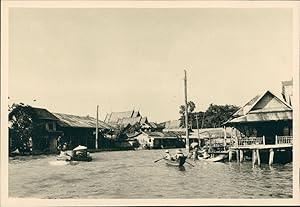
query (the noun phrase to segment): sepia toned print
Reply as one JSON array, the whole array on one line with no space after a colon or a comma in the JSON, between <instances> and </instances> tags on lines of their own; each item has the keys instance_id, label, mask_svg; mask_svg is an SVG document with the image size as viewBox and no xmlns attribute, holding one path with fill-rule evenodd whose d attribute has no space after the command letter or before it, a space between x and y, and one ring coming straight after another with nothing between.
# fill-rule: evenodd
<instances>
[{"instance_id":1,"label":"sepia toned print","mask_svg":"<svg viewBox=\"0 0 300 207\"><path fill-rule=\"evenodd\" d=\"M160 200L175 205L177 199L184 204L188 203L187 199L193 199L196 204L202 201L217 202L222 200L240 202L244 199L255 201L263 200L295 203L299 201L298 189L294 182L300 179L294 174L299 171L297 155L299 148L297 117L299 102L298 89L299 71L295 58L295 10L294 6L210 7L192 6L188 7L144 6L98 6L54 7L50 2L49 6L13 6L7 8L7 74L7 87L4 94L7 136L1 146L7 153L7 200L12 204L20 199L42 199L54 205L66 205L84 199L85 203L116 204L122 201L129 205L139 202L157 205ZM63 203L54 203L57 198Z\"/></svg>"}]
</instances>

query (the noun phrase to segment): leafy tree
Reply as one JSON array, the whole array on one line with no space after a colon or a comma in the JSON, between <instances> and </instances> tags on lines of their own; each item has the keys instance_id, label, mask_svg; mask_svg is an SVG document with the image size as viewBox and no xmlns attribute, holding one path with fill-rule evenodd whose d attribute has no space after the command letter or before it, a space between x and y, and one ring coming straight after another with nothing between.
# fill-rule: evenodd
<instances>
[{"instance_id":1,"label":"leafy tree","mask_svg":"<svg viewBox=\"0 0 300 207\"><path fill-rule=\"evenodd\" d=\"M189 101L187 104L188 109L188 113L191 113L195 110L196 106L194 102L193 101ZM179 114L180 113L183 117L185 114L185 105L181 105L180 108Z\"/></svg>"},{"instance_id":2,"label":"leafy tree","mask_svg":"<svg viewBox=\"0 0 300 207\"><path fill-rule=\"evenodd\" d=\"M205 112L192 112L194 111L195 107L191 111L190 109L188 114L189 126L193 128L197 128L197 118L198 120L198 127L201 128L214 128L221 127L221 125L229 119L239 108L239 107L232 105L217 105L211 104ZM185 119L184 115L185 111L184 112L185 106L181 104L180 109L181 118L180 116L181 124L181 126L185 127Z\"/></svg>"},{"instance_id":3,"label":"leafy tree","mask_svg":"<svg viewBox=\"0 0 300 207\"><path fill-rule=\"evenodd\" d=\"M11 122L10 133L10 141L11 141L10 145L11 149L9 150L13 150L17 149L22 153L26 151L29 151L30 145L30 139L32 139L34 132L34 120L36 117L31 106L21 103L19 104L13 104L9 109L9 121Z\"/></svg>"},{"instance_id":4,"label":"leafy tree","mask_svg":"<svg viewBox=\"0 0 300 207\"><path fill-rule=\"evenodd\" d=\"M204 116L203 125L204 128L214 128L221 127L223 123L227 121L227 120L240 108L234 105L218 105L210 104L210 105L206 111Z\"/></svg>"},{"instance_id":5,"label":"leafy tree","mask_svg":"<svg viewBox=\"0 0 300 207\"><path fill-rule=\"evenodd\" d=\"M196 106L194 102L193 101L189 101L187 104L188 110L188 120L191 120L192 112L195 110ZM180 108L179 112L181 116L180 121L181 119L181 126L185 127L185 105L182 105L178 108ZM188 124L191 125L191 124L192 123Z\"/></svg>"}]
</instances>

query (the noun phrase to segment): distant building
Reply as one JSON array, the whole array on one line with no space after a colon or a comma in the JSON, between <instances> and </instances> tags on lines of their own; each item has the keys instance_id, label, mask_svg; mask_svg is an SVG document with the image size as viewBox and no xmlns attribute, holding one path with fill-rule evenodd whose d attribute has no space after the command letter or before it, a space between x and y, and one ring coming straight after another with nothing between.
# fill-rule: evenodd
<instances>
[{"instance_id":1,"label":"distant building","mask_svg":"<svg viewBox=\"0 0 300 207\"><path fill-rule=\"evenodd\" d=\"M145 148L154 149L169 148L184 147L184 144L183 139L180 133L178 132L151 132L145 131L147 132L142 132L135 137L135 138L141 147Z\"/></svg>"},{"instance_id":2,"label":"distant building","mask_svg":"<svg viewBox=\"0 0 300 207\"><path fill-rule=\"evenodd\" d=\"M30 147L33 152L48 152L52 153L57 152L58 142L67 143L69 148L73 148L80 144L83 145L88 146L89 150L95 148L96 119L92 117L86 116L80 116L58 113L52 113L46 109L42 108L33 107L32 109L35 114L36 120L33 126L35 127L34 134L32 138L30 138ZM113 128L111 126L101 121L98 121L99 131L99 143L104 136L103 134ZM14 136L14 130L10 128L10 136Z\"/></svg>"},{"instance_id":3,"label":"distant building","mask_svg":"<svg viewBox=\"0 0 300 207\"><path fill-rule=\"evenodd\" d=\"M185 128L182 127L181 122L180 120L169 120L171 121L167 121L160 124L163 124L164 126L163 132L173 132L171 131L175 132L177 131L178 132L185 132Z\"/></svg>"},{"instance_id":4,"label":"distant building","mask_svg":"<svg viewBox=\"0 0 300 207\"><path fill-rule=\"evenodd\" d=\"M127 118L123 118L118 120L117 125L121 126L126 127L129 125L134 126L132 125L139 124L141 125L144 124L148 122L147 117L138 116L138 117Z\"/></svg>"},{"instance_id":5,"label":"distant building","mask_svg":"<svg viewBox=\"0 0 300 207\"><path fill-rule=\"evenodd\" d=\"M112 112L106 115L104 122L114 126L116 126L120 124L122 124L123 121L121 120L126 119L128 120L124 122L130 122L130 119L135 119L133 118L139 119L141 116L139 112L140 111L136 111L132 110L133 111L117 112Z\"/></svg>"},{"instance_id":6,"label":"distant building","mask_svg":"<svg viewBox=\"0 0 300 207\"><path fill-rule=\"evenodd\" d=\"M58 120L57 125L59 130L63 132L61 137L61 141L68 143L70 148L73 148L79 145L84 145L91 149L95 149L96 141L95 139L96 135L96 124L97 120L95 118L88 116L81 116L59 113L52 113ZM101 142L103 142L104 134L105 132L110 131L112 127L106 123L102 121L98 120L98 127L99 131L98 142L98 147L101 147Z\"/></svg>"},{"instance_id":7,"label":"distant building","mask_svg":"<svg viewBox=\"0 0 300 207\"><path fill-rule=\"evenodd\" d=\"M37 118L37 122L36 126L39 127L39 134L35 137L32 138L32 150L35 151L46 151L55 152L57 149L57 144L56 146L57 139L63 132L58 129L57 124L59 120L59 119L46 109L40 108L32 108Z\"/></svg>"},{"instance_id":8,"label":"distant building","mask_svg":"<svg viewBox=\"0 0 300 207\"><path fill-rule=\"evenodd\" d=\"M10 149L14 151L13 147L18 146L20 153L26 153L31 152L29 153L46 152L56 152L57 148L56 147L57 138L63 134L63 132L59 130L57 126L59 119L46 109L40 108L31 108L31 111L26 112L32 114L35 118L32 123L33 129L33 133L32 131L31 137L26 137L30 141L27 143L22 143L25 145L21 146L19 142L20 137L15 128L9 127L9 137Z\"/></svg>"},{"instance_id":9,"label":"distant building","mask_svg":"<svg viewBox=\"0 0 300 207\"><path fill-rule=\"evenodd\" d=\"M190 143L195 142L199 142L201 146L206 145L208 146L209 145L213 148L224 148L224 146L229 146L231 143L231 133L232 129L229 127L225 128L227 129L221 128L203 128L199 129L199 136L198 134L198 130L193 128L189 135L189 137ZM183 137L185 138L185 134Z\"/></svg>"},{"instance_id":10,"label":"distant building","mask_svg":"<svg viewBox=\"0 0 300 207\"><path fill-rule=\"evenodd\" d=\"M157 131L161 132L163 128L164 127L162 127L159 125L153 122L147 122L143 123L141 128L143 132L144 131L148 131L150 132Z\"/></svg>"},{"instance_id":11,"label":"distant building","mask_svg":"<svg viewBox=\"0 0 300 207\"><path fill-rule=\"evenodd\" d=\"M292 106L293 92L293 80L289 80L291 81L282 81L282 94L283 98L288 104Z\"/></svg>"}]
</instances>

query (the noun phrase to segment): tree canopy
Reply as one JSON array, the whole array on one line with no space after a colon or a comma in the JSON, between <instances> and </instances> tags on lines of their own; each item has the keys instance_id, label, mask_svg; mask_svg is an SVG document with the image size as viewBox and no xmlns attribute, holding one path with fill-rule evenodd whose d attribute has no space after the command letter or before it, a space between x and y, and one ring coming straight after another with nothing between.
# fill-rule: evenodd
<instances>
[{"instance_id":1,"label":"tree canopy","mask_svg":"<svg viewBox=\"0 0 300 207\"><path fill-rule=\"evenodd\" d=\"M10 149L13 150L17 149L21 152L29 150L29 148L28 150L30 140L33 136L34 130L34 120L36 117L31 106L21 103L19 104L13 104L9 109L9 117L8 117L11 124L10 131L10 141L11 141L10 145Z\"/></svg>"},{"instance_id":2,"label":"tree canopy","mask_svg":"<svg viewBox=\"0 0 300 207\"><path fill-rule=\"evenodd\" d=\"M198 121L198 127L201 128L214 128L221 127L223 123L227 121L227 120L240 108L234 105L227 105L229 104L223 105L219 105L211 104L205 112L199 111L200 112L189 111L188 116L189 122L189 126L193 128L197 128L197 119ZM179 114L180 112L181 118L180 116L181 124L184 128L185 127L184 120L185 120L184 113L182 112L185 108L183 104L182 106L181 104ZM193 109L195 109L196 108L195 103Z\"/></svg>"}]
</instances>

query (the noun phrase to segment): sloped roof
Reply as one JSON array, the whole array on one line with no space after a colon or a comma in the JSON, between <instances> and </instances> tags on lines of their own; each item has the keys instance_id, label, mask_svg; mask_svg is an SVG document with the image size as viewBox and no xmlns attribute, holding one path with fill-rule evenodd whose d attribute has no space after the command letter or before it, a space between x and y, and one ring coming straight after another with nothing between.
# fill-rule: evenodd
<instances>
[{"instance_id":1,"label":"sloped roof","mask_svg":"<svg viewBox=\"0 0 300 207\"><path fill-rule=\"evenodd\" d=\"M267 91L261 95L257 95L242 107L233 115L233 119L226 122L225 124L228 123L251 122L268 121L272 121L292 119L292 107L284 101L279 98L269 91Z\"/></svg>"},{"instance_id":2,"label":"sloped roof","mask_svg":"<svg viewBox=\"0 0 300 207\"><path fill-rule=\"evenodd\" d=\"M117 123L120 125L121 125L125 126L129 124L132 125L137 124L135 123L140 123L142 119L142 118L140 115L139 117L127 118L119 119Z\"/></svg>"},{"instance_id":3,"label":"sloped roof","mask_svg":"<svg viewBox=\"0 0 300 207\"><path fill-rule=\"evenodd\" d=\"M133 113L131 117L136 117L140 116L140 115L139 111L133 111Z\"/></svg>"},{"instance_id":4,"label":"sloped roof","mask_svg":"<svg viewBox=\"0 0 300 207\"><path fill-rule=\"evenodd\" d=\"M171 121L167 121L165 124L165 128L168 129L177 129L181 128L181 121L179 120L169 120Z\"/></svg>"},{"instance_id":5,"label":"sloped roof","mask_svg":"<svg viewBox=\"0 0 300 207\"><path fill-rule=\"evenodd\" d=\"M58 121L58 118L55 116L50 112L46 109L33 107L34 108L32 108L35 114L37 115L38 119L49 120L53 120Z\"/></svg>"},{"instance_id":6,"label":"sloped roof","mask_svg":"<svg viewBox=\"0 0 300 207\"><path fill-rule=\"evenodd\" d=\"M155 129L159 127L153 122L149 122L148 124L150 127Z\"/></svg>"},{"instance_id":7,"label":"sloped roof","mask_svg":"<svg viewBox=\"0 0 300 207\"><path fill-rule=\"evenodd\" d=\"M182 136L181 135L180 133L172 132L141 132L147 135L148 136L156 138L176 138L176 139Z\"/></svg>"},{"instance_id":8,"label":"sloped roof","mask_svg":"<svg viewBox=\"0 0 300 207\"><path fill-rule=\"evenodd\" d=\"M132 111L116 112L111 112L111 113L106 115L105 120L106 123L116 123L120 120L126 118L132 118L139 117L140 115L139 111L136 111L132 110Z\"/></svg>"},{"instance_id":9,"label":"sloped roof","mask_svg":"<svg viewBox=\"0 0 300 207\"><path fill-rule=\"evenodd\" d=\"M59 120L59 125L63 127L68 127L87 128L96 128L96 119L92 117L88 116L79 116L66 114L60 113L53 113ZM104 129L110 129L111 127L111 126L99 120L98 121L98 127Z\"/></svg>"},{"instance_id":10,"label":"sloped roof","mask_svg":"<svg viewBox=\"0 0 300 207\"><path fill-rule=\"evenodd\" d=\"M140 124L144 124L149 122L148 121L147 117L142 117L141 121L140 119Z\"/></svg>"}]
</instances>

